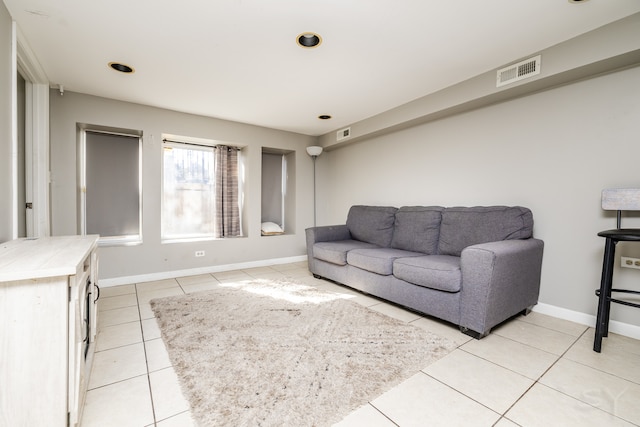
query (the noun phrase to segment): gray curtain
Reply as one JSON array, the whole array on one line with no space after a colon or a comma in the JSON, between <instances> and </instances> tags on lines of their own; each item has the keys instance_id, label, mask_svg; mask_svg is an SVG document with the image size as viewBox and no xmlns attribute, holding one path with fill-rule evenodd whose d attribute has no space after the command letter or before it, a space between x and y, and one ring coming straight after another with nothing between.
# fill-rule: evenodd
<instances>
[{"instance_id":1,"label":"gray curtain","mask_svg":"<svg viewBox=\"0 0 640 427\"><path fill-rule=\"evenodd\" d=\"M217 145L215 155L216 213L216 220L215 237L233 237L240 236L240 223L238 189L238 149L232 146Z\"/></svg>"}]
</instances>

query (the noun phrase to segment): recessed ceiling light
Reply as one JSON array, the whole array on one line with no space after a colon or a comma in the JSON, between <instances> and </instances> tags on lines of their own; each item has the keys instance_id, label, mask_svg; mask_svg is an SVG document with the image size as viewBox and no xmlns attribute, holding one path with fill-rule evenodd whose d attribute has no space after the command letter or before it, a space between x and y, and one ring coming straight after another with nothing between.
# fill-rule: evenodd
<instances>
[{"instance_id":1,"label":"recessed ceiling light","mask_svg":"<svg viewBox=\"0 0 640 427\"><path fill-rule=\"evenodd\" d=\"M318 116L318 119L323 120L328 120L332 118L332 116L330 115L322 115Z\"/></svg>"},{"instance_id":2,"label":"recessed ceiling light","mask_svg":"<svg viewBox=\"0 0 640 427\"><path fill-rule=\"evenodd\" d=\"M589 0L568 0L569 3L583 3Z\"/></svg>"},{"instance_id":3,"label":"recessed ceiling light","mask_svg":"<svg viewBox=\"0 0 640 427\"><path fill-rule=\"evenodd\" d=\"M135 71L133 68L125 64L120 63L116 62L111 62L107 65L109 65L109 67L117 71L124 73L134 73Z\"/></svg>"},{"instance_id":4,"label":"recessed ceiling light","mask_svg":"<svg viewBox=\"0 0 640 427\"><path fill-rule=\"evenodd\" d=\"M318 34L310 32L306 32L301 34L297 36L297 44L304 48L313 48L319 46L322 42L322 38Z\"/></svg>"}]
</instances>

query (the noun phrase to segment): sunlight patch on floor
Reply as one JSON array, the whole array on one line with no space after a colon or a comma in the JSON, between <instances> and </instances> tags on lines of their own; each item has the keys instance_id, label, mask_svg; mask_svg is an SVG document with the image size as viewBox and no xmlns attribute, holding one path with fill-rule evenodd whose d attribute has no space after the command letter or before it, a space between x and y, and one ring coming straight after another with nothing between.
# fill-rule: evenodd
<instances>
[{"instance_id":1,"label":"sunlight patch on floor","mask_svg":"<svg viewBox=\"0 0 640 427\"><path fill-rule=\"evenodd\" d=\"M298 304L307 303L319 304L340 299L348 299L355 298L351 295L347 295L320 290L313 286L294 283L283 280L259 279L220 284L221 287L233 288L253 293L258 295L271 297L275 299L279 299Z\"/></svg>"}]
</instances>

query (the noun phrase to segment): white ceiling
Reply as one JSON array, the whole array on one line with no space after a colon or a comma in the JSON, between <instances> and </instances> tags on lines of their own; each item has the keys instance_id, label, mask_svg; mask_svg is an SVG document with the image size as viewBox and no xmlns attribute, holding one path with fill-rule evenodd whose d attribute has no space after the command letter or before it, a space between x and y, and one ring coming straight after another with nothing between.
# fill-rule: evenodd
<instances>
[{"instance_id":1,"label":"white ceiling","mask_svg":"<svg viewBox=\"0 0 640 427\"><path fill-rule=\"evenodd\" d=\"M497 69L543 49L639 11L640 0L591 0L576 4L563 0L158 0L3 0L25 39L42 66L52 86L62 85L67 90L312 135L322 135L493 69ZM296 37L303 32L317 32L324 40L316 49L303 49L296 44ZM112 61L124 62L137 70L131 76L115 72L106 65ZM322 122L316 116L329 113L334 119Z\"/></svg>"}]
</instances>

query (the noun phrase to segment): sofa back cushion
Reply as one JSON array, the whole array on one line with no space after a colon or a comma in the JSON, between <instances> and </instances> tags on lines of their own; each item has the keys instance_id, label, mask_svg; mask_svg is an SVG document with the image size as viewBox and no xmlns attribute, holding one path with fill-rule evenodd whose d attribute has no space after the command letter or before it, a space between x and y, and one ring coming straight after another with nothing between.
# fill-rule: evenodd
<instances>
[{"instance_id":1,"label":"sofa back cushion","mask_svg":"<svg viewBox=\"0 0 640 427\"><path fill-rule=\"evenodd\" d=\"M426 207L420 206L413 206L409 207L402 207L396 212L393 236L390 247L415 252L420 252L429 255L437 254L438 243L443 207L433 206Z\"/></svg>"},{"instance_id":2,"label":"sofa back cushion","mask_svg":"<svg viewBox=\"0 0 640 427\"><path fill-rule=\"evenodd\" d=\"M392 239L395 216L397 208L393 207L367 206L359 205L355 205L350 208L347 218L346 225L350 232L353 239L374 244L383 247L389 247Z\"/></svg>"},{"instance_id":3,"label":"sofa back cushion","mask_svg":"<svg viewBox=\"0 0 640 427\"><path fill-rule=\"evenodd\" d=\"M489 206L491 207L458 207L446 208L442 213L442 218L438 248L438 254L460 256L463 249L468 246L476 244L513 239L524 239L532 237L533 223L533 218L530 210L523 207Z\"/></svg>"}]
</instances>

